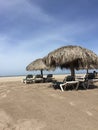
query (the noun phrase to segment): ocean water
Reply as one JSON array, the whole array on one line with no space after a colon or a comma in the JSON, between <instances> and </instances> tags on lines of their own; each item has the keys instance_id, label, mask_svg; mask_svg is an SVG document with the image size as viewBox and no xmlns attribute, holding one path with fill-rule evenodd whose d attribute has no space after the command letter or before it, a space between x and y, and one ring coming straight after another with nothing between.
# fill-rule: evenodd
<instances>
[{"instance_id":1,"label":"ocean water","mask_svg":"<svg viewBox=\"0 0 98 130\"><path fill-rule=\"evenodd\" d=\"M26 72L18 74L14 74L16 73L12 74L0 75L0 77L11 77L22 76L26 76L27 74L31 74L36 75L37 74L41 74L41 72L39 71L26 71ZM45 75L49 74L58 75L70 74L70 70L62 69L64 70L57 69L54 71L45 71L44 69L43 74ZM75 69L75 73L78 74L83 74L87 73L87 70L82 70L76 71ZM93 72L94 71L98 72L98 70L92 69L93 70L88 70L88 72Z\"/></svg>"}]
</instances>

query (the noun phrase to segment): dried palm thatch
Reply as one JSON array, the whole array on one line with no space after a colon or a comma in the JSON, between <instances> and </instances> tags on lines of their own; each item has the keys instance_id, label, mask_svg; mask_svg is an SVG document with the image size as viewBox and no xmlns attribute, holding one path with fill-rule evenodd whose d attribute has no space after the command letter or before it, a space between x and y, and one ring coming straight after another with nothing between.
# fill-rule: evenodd
<instances>
[{"instance_id":1,"label":"dried palm thatch","mask_svg":"<svg viewBox=\"0 0 98 130\"><path fill-rule=\"evenodd\" d=\"M57 49L49 53L47 56L43 58L44 63L48 66L51 67L51 66L56 67L61 67L61 69L66 68L71 70L71 75L75 76L75 68L76 70L83 69L98 69L98 56L93 52L92 51L85 48L83 48L79 46L75 46L69 45L71 46L65 46Z\"/></svg>"},{"instance_id":2,"label":"dried palm thatch","mask_svg":"<svg viewBox=\"0 0 98 130\"><path fill-rule=\"evenodd\" d=\"M38 70L40 70L42 75L43 75L43 70L52 70L54 69L48 66L48 68L44 63L40 57L39 59L37 59L29 64L26 68L27 71Z\"/></svg>"}]
</instances>

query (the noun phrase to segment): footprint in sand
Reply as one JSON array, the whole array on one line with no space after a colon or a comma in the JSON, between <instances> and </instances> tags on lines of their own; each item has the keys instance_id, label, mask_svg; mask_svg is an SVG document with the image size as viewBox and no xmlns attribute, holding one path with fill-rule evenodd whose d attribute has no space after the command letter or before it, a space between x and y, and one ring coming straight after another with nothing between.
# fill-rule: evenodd
<instances>
[{"instance_id":1,"label":"footprint in sand","mask_svg":"<svg viewBox=\"0 0 98 130\"><path fill-rule=\"evenodd\" d=\"M75 103L74 102L70 102L68 103L72 106L75 106Z\"/></svg>"},{"instance_id":2,"label":"footprint in sand","mask_svg":"<svg viewBox=\"0 0 98 130\"><path fill-rule=\"evenodd\" d=\"M0 130L13 130L11 129L12 123L12 118L11 120L10 116L7 115L5 111L1 110L0 111Z\"/></svg>"},{"instance_id":3,"label":"footprint in sand","mask_svg":"<svg viewBox=\"0 0 98 130\"><path fill-rule=\"evenodd\" d=\"M40 122L34 119L29 120L25 119L21 120L18 120L18 123L12 128L15 130L39 130L45 127L47 125L43 122Z\"/></svg>"},{"instance_id":4,"label":"footprint in sand","mask_svg":"<svg viewBox=\"0 0 98 130\"><path fill-rule=\"evenodd\" d=\"M64 97L54 94L51 94L49 95L55 98L62 99L64 99Z\"/></svg>"},{"instance_id":5,"label":"footprint in sand","mask_svg":"<svg viewBox=\"0 0 98 130\"><path fill-rule=\"evenodd\" d=\"M1 95L0 94L1 98L3 98L7 97L7 94L3 93Z\"/></svg>"},{"instance_id":6,"label":"footprint in sand","mask_svg":"<svg viewBox=\"0 0 98 130\"><path fill-rule=\"evenodd\" d=\"M0 130L41 130L41 129L46 127L46 123L38 120L36 119L22 119L15 122L13 122L13 120L5 111L1 110L0 111Z\"/></svg>"},{"instance_id":7,"label":"footprint in sand","mask_svg":"<svg viewBox=\"0 0 98 130\"><path fill-rule=\"evenodd\" d=\"M90 111L86 111L86 114L89 116L93 116L93 115Z\"/></svg>"},{"instance_id":8,"label":"footprint in sand","mask_svg":"<svg viewBox=\"0 0 98 130\"><path fill-rule=\"evenodd\" d=\"M3 98L7 97L7 94L11 91L9 90L5 90L7 89L0 91L0 97Z\"/></svg>"}]
</instances>

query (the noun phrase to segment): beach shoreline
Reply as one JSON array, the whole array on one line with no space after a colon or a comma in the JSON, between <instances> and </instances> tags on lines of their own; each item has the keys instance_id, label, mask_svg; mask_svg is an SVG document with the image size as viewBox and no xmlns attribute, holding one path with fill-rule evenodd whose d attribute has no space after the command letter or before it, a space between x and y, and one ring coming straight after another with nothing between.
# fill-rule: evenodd
<instances>
[{"instance_id":1,"label":"beach shoreline","mask_svg":"<svg viewBox=\"0 0 98 130\"><path fill-rule=\"evenodd\" d=\"M0 78L0 82L6 82L17 81L21 81L27 76L1 76ZM52 76L54 77L52 78L55 78L57 80L63 80L67 75L71 75L69 74L56 74ZM85 74L76 74L76 76L83 76ZM48 76L46 75L46 74L42 76L44 77Z\"/></svg>"}]
</instances>

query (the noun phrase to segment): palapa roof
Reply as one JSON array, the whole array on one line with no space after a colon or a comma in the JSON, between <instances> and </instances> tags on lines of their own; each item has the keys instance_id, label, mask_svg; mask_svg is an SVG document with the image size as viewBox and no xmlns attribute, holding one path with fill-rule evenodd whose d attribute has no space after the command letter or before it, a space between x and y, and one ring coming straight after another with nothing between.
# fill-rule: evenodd
<instances>
[{"instance_id":1,"label":"palapa roof","mask_svg":"<svg viewBox=\"0 0 98 130\"><path fill-rule=\"evenodd\" d=\"M51 68L46 66L40 57L39 59L37 59L30 63L26 68L27 71L38 70L49 70L53 68Z\"/></svg>"},{"instance_id":2,"label":"palapa roof","mask_svg":"<svg viewBox=\"0 0 98 130\"><path fill-rule=\"evenodd\" d=\"M62 69L65 68L70 68L72 65L76 70L81 69L98 69L98 56L92 51L82 47L78 46L74 46L70 45L71 46L64 46L55 50L51 52L45 57L44 56L43 60L46 65L52 67L50 66L57 67L61 67Z\"/></svg>"}]
</instances>

